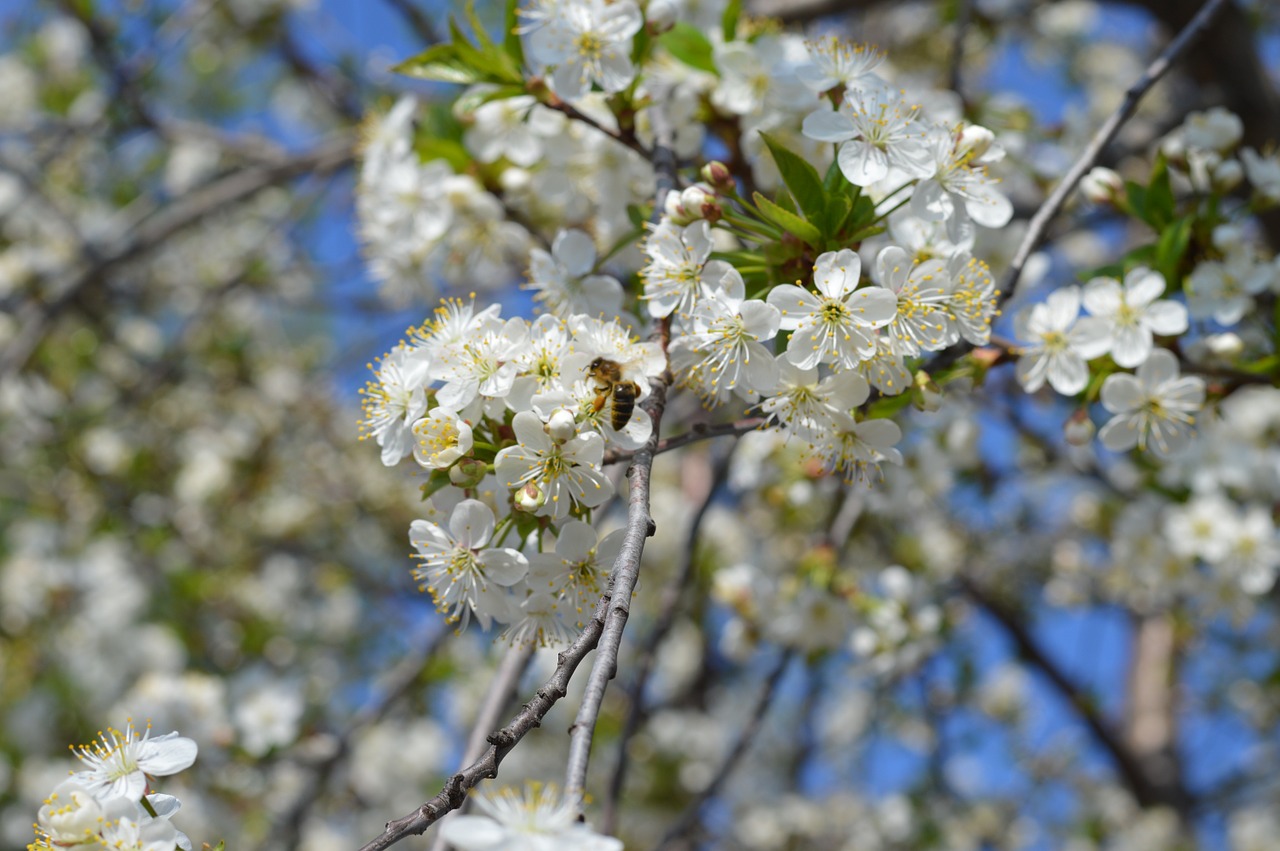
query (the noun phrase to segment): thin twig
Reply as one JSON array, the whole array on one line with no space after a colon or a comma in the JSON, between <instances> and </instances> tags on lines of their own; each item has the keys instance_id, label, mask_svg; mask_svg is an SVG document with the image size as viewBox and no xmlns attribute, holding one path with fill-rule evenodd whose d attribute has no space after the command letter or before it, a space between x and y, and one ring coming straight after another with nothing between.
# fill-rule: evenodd
<instances>
[{"instance_id":1,"label":"thin twig","mask_svg":"<svg viewBox=\"0 0 1280 851\"><path fill-rule=\"evenodd\" d=\"M350 753L352 742L357 732L381 720L387 713L409 690L417 680L426 665L452 635L452 630L445 628L435 630L431 637L397 663L386 675L376 697L362 706L342 728L332 752L320 762L310 767L311 780L307 789L300 793L291 809L280 816L277 822L280 828L271 835L271 847L290 849L298 847L303 824L312 807L319 799L329 778L337 767Z\"/></svg>"},{"instance_id":2,"label":"thin twig","mask_svg":"<svg viewBox=\"0 0 1280 851\"><path fill-rule=\"evenodd\" d=\"M621 132L607 128L591 116L579 110L569 103L550 93L544 104L550 108L561 112L570 118L585 124L634 151L658 167L659 154L664 146L655 137L655 144L652 150L645 146L633 132ZM673 165L671 171L673 188L675 182L674 155L672 155ZM657 115L657 106L649 108L651 117ZM658 193L665 197L665 193L660 189ZM663 207L659 205L656 210L661 211Z\"/></svg>"},{"instance_id":3,"label":"thin twig","mask_svg":"<svg viewBox=\"0 0 1280 851\"><path fill-rule=\"evenodd\" d=\"M760 428L767 422L765 417L751 417L736 421L715 425L698 424L693 426L688 432L659 441L654 454L661 454L700 441L722 436L738 436ZM632 459L636 453L631 451L610 451L605 453L603 464L607 465Z\"/></svg>"},{"instance_id":4,"label":"thin twig","mask_svg":"<svg viewBox=\"0 0 1280 851\"><path fill-rule=\"evenodd\" d=\"M630 486L628 519L623 545L612 574L614 592L597 653L579 711L570 730L571 741L566 770L566 799L576 802L580 815L585 793L585 782L594 732L607 684L617 673L617 658L630 607L632 591L638 579L639 562L645 538L654 533L655 527L649 512L650 473L657 450L659 427L664 409L670 376L669 369L651 385L653 390L646 406L653 423L653 432L647 444L637 451L628 473ZM670 144L673 132L665 112L657 105L650 112L655 138L652 160L655 169L656 183L654 218L660 216L668 193L676 190L677 162ZM662 341L664 354L670 326L663 320L651 335Z\"/></svg>"},{"instance_id":5,"label":"thin twig","mask_svg":"<svg viewBox=\"0 0 1280 851\"><path fill-rule=\"evenodd\" d=\"M644 694L659 646L674 625L679 611L680 600L692 574L695 561L695 552L703 521L716 493L727 479L733 454L731 447L714 465L706 491L692 518L681 550L680 563L661 593L657 607L659 615L638 653L637 671L628 690L630 705L617 745L617 758L605 800L601 829L606 834L615 834L618 820L618 806L628 768L628 744L647 715Z\"/></svg>"},{"instance_id":6,"label":"thin twig","mask_svg":"<svg viewBox=\"0 0 1280 851\"><path fill-rule=\"evenodd\" d=\"M724 760L709 784L700 791L668 830L657 847L658 851L667 847L674 841L687 835L699 821L703 805L717 794L748 750L759 730L776 693L777 687L795 651L788 650L781 655L768 677L745 724L728 748Z\"/></svg>"},{"instance_id":7,"label":"thin twig","mask_svg":"<svg viewBox=\"0 0 1280 851\"><path fill-rule=\"evenodd\" d=\"M535 645L529 641L508 649L495 675L471 730L461 761L460 769L476 761L484 753L488 732L496 727L508 706L515 698L519 682L533 655ZM432 845L432 851L444 851L446 844L442 833L438 833ZM452 812L441 823L447 822ZM465 809L465 802L458 812Z\"/></svg>"},{"instance_id":8,"label":"thin twig","mask_svg":"<svg viewBox=\"0 0 1280 851\"><path fill-rule=\"evenodd\" d=\"M1212 23L1214 19L1228 4L1227 0L1209 0L1195 16L1127 91L1120 106L1099 129L1055 189L1032 218L1001 286L1001 300L1007 300L1014 290L1026 262L1039 243L1048 224L1059 211L1080 180L1095 163L1102 152L1136 110L1141 98L1172 66Z\"/></svg>"},{"instance_id":9,"label":"thin twig","mask_svg":"<svg viewBox=\"0 0 1280 851\"><path fill-rule=\"evenodd\" d=\"M18 311L19 330L0 356L0 376L8 375L23 368L53 322L75 302L85 288L103 279L109 272L161 245L177 233L234 204L245 201L268 188L305 175L332 173L346 167L353 161L354 151L350 137L343 135L284 163L245 168L229 174L169 203L140 222L113 244L100 247L97 261L69 271L63 280L50 285L49 291L57 294L49 302L29 301Z\"/></svg>"},{"instance_id":10,"label":"thin twig","mask_svg":"<svg viewBox=\"0 0 1280 851\"><path fill-rule=\"evenodd\" d=\"M441 38L430 17L411 0L384 0L387 4L395 9L405 20L417 36L428 46L437 44L441 42Z\"/></svg>"}]
</instances>

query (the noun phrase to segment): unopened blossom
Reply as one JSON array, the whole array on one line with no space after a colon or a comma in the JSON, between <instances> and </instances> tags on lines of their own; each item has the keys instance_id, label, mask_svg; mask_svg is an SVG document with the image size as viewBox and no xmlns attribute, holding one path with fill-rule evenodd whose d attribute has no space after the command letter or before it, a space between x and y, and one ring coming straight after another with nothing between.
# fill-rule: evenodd
<instances>
[{"instance_id":1,"label":"unopened blossom","mask_svg":"<svg viewBox=\"0 0 1280 851\"><path fill-rule=\"evenodd\" d=\"M848 90L837 111L819 110L808 115L803 122L803 135L818 141L839 144L837 158L841 171L850 183L865 187L882 180L894 169L907 178L927 177L933 170L932 156L917 106L906 102L902 93L882 86Z\"/></svg>"},{"instance_id":2,"label":"unopened blossom","mask_svg":"<svg viewBox=\"0 0 1280 851\"><path fill-rule=\"evenodd\" d=\"M425 394L431 362L427 351L401 345L379 361L376 369L371 365L375 378L360 391L364 418L360 424L361 439L373 438L382 449L381 460L384 465L393 466L412 451L412 424L424 414L428 403Z\"/></svg>"},{"instance_id":3,"label":"unopened blossom","mask_svg":"<svg viewBox=\"0 0 1280 851\"><path fill-rule=\"evenodd\" d=\"M514 549L489 546L495 530L495 516L490 508L479 500L465 499L456 506L450 518L448 530L426 520L414 520L410 527L410 540L423 564L414 568L414 575L431 594L438 610L445 614L449 621L465 628L471 615L475 615L482 628L487 630L495 614L506 612L505 594L500 590L523 580L529 567L526 558Z\"/></svg>"},{"instance_id":4,"label":"unopened blossom","mask_svg":"<svg viewBox=\"0 0 1280 851\"><path fill-rule=\"evenodd\" d=\"M788 343L786 356L800 368L810 368L822 363L831 363L850 369L874 354L876 347L875 329L889 325L896 313L896 298L893 292L879 287L858 288L861 270L861 258L848 248L837 252L827 252L818 257L814 267L814 279L817 295L797 285L781 285L770 291L767 302L781 312L781 329L794 331Z\"/></svg>"},{"instance_id":5,"label":"unopened blossom","mask_svg":"<svg viewBox=\"0 0 1280 851\"><path fill-rule=\"evenodd\" d=\"M1012 202L997 189L999 180L988 173L988 166L1004 158L1004 149L996 144L966 145L965 131L958 133L932 132L928 143L929 161L926 173L933 175L916 186L911 198L911 209L914 215L925 219L946 222L948 235L953 242L960 242L971 236L971 222L986 228L1001 228L1011 220L1013 211Z\"/></svg>"},{"instance_id":6,"label":"unopened blossom","mask_svg":"<svg viewBox=\"0 0 1280 851\"><path fill-rule=\"evenodd\" d=\"M682 228L665 218L646 239L643 249L650 261L640 272L644 285L644 294L650 314L656 318L664 318L678 311L682 314L688 313L701 292L703 281L703 271L713 249L708 223L702 219Z\"/></svg>"},{"instance_id":7,"label":"unopened blossom","mask_svg":"<svg viewBox=\"0 0 1280 851\"><path fill-rule=\"evenodd\" d=\"M1112 203L1123 196L1125 190L1123 179L1114 170L1101 166L1097 166L1090 170L1081 180L1079 186L1081 193L1091 202L1097 204L1105 204Z\"/></svg>"},{"instance_id":8,"label":"unopened blossom","mask_svg":"<svg viewBox=\"0 0 1280 851\"><path fill-rule=\"evenodd\" d=\"M1080 287L1070 286L1052 292L1046 301L1024 309L1017 317L1017 337L1028 342L1017 364L1018 380L1027 392L1036 392L1047 381L1053 389L1064 395L1073 395L1086 388L1089 373L1086 361L1104 354L1109 343L1102 324L1090 319L1078 320L1081 301Z\"/></svg>"},{"instance_id":9,"label":"unopened blossom","mask_svg":"<svg viewBox=\"0 0 1280 851\"><path fill-rule=\"evenodd\" d=\"M538 248L532 248L530 258L529 288L535 290L534 298L549 312L563 319L578 312L594 316L616 316L622 309L623 287L615 277L594 273L597 256L595 243L587 233L575 229L566 229L557 234L550 253Z\"/></svg>"},{"instance_id":10,"label":"unopened blossom","mask_svg":"<svg viewBox=\"0 0 1280 851\"><path fill-rule=\"evenodd\" d=\"M555 14L533 32L529 41L529 50L533 60L554 68L549 78L553 89L563 98L575 100L589 93L593 84L599 84L605 92L612 93L626 88L634 79L635 69L630 58L633 37L644 24L639 7L631 0L574 0L560 5Z\"/></svg>"},{"instance_id":11,"label":"unopened blossom","mask_svg":"<svg viewBox=\"0 0 1280 851\"><path fill-rule=\"evenodd\" d=\"M746 299L744 282L737 270L724 263L718 287L707 289L705 298L699 300L688 322L690 333L674 338L669 347L673 370L710 405L723 404L732 394L752 403L762 394L772 392L777 381L777 368L773 354L763 343L774 338L779 330L780 316L777 308L757 299Z\"/></svg>"},{"instance_id":12,"label":"unopened blossom","mask_svg":"<svg viewBox=\"0 0 1280 851\"><path fill-rule=\"evenodd\" d=\"M595 833L577 818L578 807L573 801L562 797L555 787L529 784L522 793L510 788L474 795L471 799L481 814L458 815L445 822L441 830L441 838L460 851L622 851L623 844L620 840Z\"/></svg>"},{"instance_id":13,"label":"unopened blossom","mask_svg":"<svg viewBox=\"0 0 1280 851\"><path fill-rule=\"evenodd\" d=\"M472 427L454 412L448 409L438 407L431 410L426 417L419 420L412 426L415 439L413 447L414 459L426 469L446 469L471 452L473 444Z\"/></svg>"},{"instance_id":14,"label":"unopened blossom","mask_svg":"<svg viewBox=\"0 0 1280 851\"><path fill-rule=\"evenodd\" d=\"M796 72L800 80L814 92L824 92L834 87L852 88L877 85L880 81L873 73L884 62L885 54L872 44L849 42L834 35L807 40L805 45L810 61L799 66Z\"/></svg>"},{"instance_id":15,"label":"unopened blossom","mask_svg":"<svg viewBox=\"0 0 1280 851\"><path fill-rule=\"evenodd\" d=\"M605 440L596 432L585 432L563 443L556 442L547 433L540 417L532 411L521 411L515 415L512 424L518 444L499 451L495 463L498 478L513 490L534 483L542 492L546 500L536 513L559 520L567 517L571 507L597 507L614 494L613 482L601 471Z\"/></svg>"},{"instance_id":16,"label":"unopened blossom","mask_svg":"<svg viewBox=\"0 0 1280 851\"><path fill-rule=\"evenodd\" d=\"M1167 300L1158 300L1165 288L1165 281L1162 275L1145 267L1137 267L1126 274L1123 286L1115 279L1104 277L1094 278L1084 288L1083 305L1106 332L1109 339L1109 351L1117 365L1128 368L1138 367L1152 352L1153 334L1176 335L1185 332L1188 327L1187 310L1182 304Z\"/></svg>"},{"instance_id":17,"label":"unopened blossom","mask_svg":"<svg viewBox=\"0 0 1280 851\"><path fill-rule=\"evenodd\" d=\"M1126 451L1136 446L1141 449L1149 448L1159 456L1168 456L1182 448L1189 442L1195 420L1194 415L1203 405L1205 397L1204 380L1194 376L1180 377L1177 356L1165 349L1156 349L1137 370L1136 375L1118 373L1108 376L1101 389L1101 404L1115 416L1100 430L1099 436L1105 446L1114 451Z\"/></svg>"},{"instance_id":18,"label":"unopened blossom","mask_svg":"<svg viewBox=\"0 0 1280 851\"><path fill-rule=\"evenodd\" d=\"M175 731L152 739L150 725L139 736L130 722L123 731L111 728L100 734L98 741L72 749L86 768L73 773L73 779L100 799L123 797L133 801L141 800L148 784L147 777L169 776L190 767L197 756L197 745L193 740L180 736Z\"/></svg>"}]
</instances>

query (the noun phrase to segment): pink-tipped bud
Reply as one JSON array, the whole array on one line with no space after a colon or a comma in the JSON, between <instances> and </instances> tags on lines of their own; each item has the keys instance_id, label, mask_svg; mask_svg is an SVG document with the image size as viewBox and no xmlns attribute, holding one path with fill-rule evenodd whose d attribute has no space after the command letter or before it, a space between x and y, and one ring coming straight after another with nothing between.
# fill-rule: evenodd
<instances>
[{"instance_id":1,"label":"pink-tipped bud","mask_svg":"<svg viewBox=\"0 0 1280 851\"><path fill-rule=\"evenodd\" d=\"M488 466L484 461L476 458L465 457L460 459L449 468L449 478L451 483L460 488L467 489L479 486L487 474Z\"/></svg>"},{"instance_id":2,"label":"pink-tipped bud","mask_svg":"<svg viewBox=\"0 0 1280 851\"><path fill-rule=\"evenodd\" d=\"M1069 444L1077 446L1083 446L1089 444L1093 439L1096 429L1086 410L1082 408L1076 410L1068 419L1064 425L1064 437Z\"/></svg>"}]
</instances>

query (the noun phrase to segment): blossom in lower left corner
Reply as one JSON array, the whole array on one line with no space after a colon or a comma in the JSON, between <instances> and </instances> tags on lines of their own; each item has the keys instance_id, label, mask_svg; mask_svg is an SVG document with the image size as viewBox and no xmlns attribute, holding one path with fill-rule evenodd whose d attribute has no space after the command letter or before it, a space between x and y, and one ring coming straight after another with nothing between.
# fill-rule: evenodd
<instances>
[{"instance_id":1,"label":"blossom in lower left corner","mask_svg":"<svg viewBox=\"0 0 1280 851\"><path fill-rule=\"evenodd\" d=\"M110 728L95 742L73 749L80 760L89 767L73 774L73 778L99 799L122 797L135 801L141 799L147 789L147 776L169 776L193 765L197 752L196 742L172 732L152 739L149 725L140 737L130 722L123 731Z\"/></svg>"},{"instance_id":2,"label":"blossom in lower left corner","mask_svg":"<svg viewBox=\"0 0 1280 851\"><path fill-rule=\"evenodd\" d=\"M457 815L443 825L440 833L445 840L460 851L621 851L624 846L621 840L593 832L586 824L577 821L576 808L571 801L562 798L555 787L529 784L523 792L508 788L495 792L476 795L473 799L484 815Z\"/></svg>"}]
</instances>

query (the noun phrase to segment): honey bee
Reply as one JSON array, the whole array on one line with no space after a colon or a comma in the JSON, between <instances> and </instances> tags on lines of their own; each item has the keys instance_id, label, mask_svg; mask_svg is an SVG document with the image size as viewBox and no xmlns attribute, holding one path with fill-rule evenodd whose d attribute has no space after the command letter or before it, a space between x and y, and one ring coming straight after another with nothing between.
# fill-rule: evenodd
<instances>
[{"instance_id":1,"label":"honey bee","mask_svg":"<svg viewBox=\"0 0 1280 851\"><path fill-rule=\"evenodd\" d=\"M596 395L593 401L593 411L599 412L611 398L612 408L610 414L610 423L614 430L619 431L625 427L632 417L640 390L636 383L622 378L622 366L616 362L602 357L596 357L588 366L587 373L596 383Z\"/></svg>"}]
</instances>

